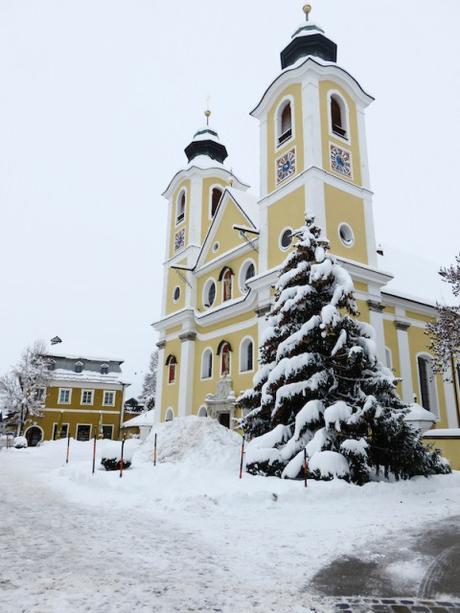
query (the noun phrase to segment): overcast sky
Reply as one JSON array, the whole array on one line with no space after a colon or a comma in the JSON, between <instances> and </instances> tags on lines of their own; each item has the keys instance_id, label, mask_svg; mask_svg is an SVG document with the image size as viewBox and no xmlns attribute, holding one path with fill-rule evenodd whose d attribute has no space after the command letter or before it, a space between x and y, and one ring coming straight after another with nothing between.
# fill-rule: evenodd
<instances>
[{"instance_id":1,"label":"overcast sky","mask_svg":"<svg viewBox=\"0 0 460 613\"><path fill-rule=\"evenodd\" d=\"M156 338L149 324L159 318L167 205L160 194L185 160L183 150L203 120L202 114L209 94L214 123L230 153L229 166L257 192L259 167L258 123L248 115L280 68L279 54L303 17L300 0L167 0L0 0L0 373L17 359L23 347L38 338L46 340L57 334L64 339L66 351L125 358L127 379L136 383L131 393L136 393ZM441 264L448 264L459 250L459 211L458 192L460 125L459 0L316 0L312 16L339 45L339 60L377 100L367 112L370 163L378 241L395 245Z\"/></svg>"}]
</instances>

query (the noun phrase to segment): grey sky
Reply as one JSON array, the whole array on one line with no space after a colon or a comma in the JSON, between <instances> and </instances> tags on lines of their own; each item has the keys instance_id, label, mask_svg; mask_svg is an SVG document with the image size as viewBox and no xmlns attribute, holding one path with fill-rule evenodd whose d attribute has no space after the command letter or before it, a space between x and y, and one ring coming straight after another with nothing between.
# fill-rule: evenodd
<instances>
[{"instance_id":1,"label":"grey sky","mask_svg":"<svg viewBox=\"0 0 460 613\"><path fill-rule=\"evenodd\" d=\"M16 360L23 346L38 338L48 339L59 333L69 351L125 358L127 380L140 381L155 339L149 324L159 317L166 217L161 192L186 159L182 151L202 122L207 95L211 96L214 123L230 153L229 165L258 191L258 124L248 114L279 70L279 53L302 18L301 1L295 0L175 0L0 0L0 295L0 373ZM316 0L313 17L339 45L339 60L377 100L368 111L369 153L378 241L393 243L441 264L450 262L459 249L458 167L460 134L460 72L458 68L460 3L456 0L347 0Z\"/></svg>"}]
</instances>

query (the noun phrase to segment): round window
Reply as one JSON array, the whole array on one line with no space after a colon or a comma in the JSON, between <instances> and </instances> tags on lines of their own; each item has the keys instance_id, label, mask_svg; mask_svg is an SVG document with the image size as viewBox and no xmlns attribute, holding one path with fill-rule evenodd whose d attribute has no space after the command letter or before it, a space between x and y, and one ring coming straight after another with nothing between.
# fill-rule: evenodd
<instances>
[{"instance_id":1,"label":"round window","mask_svg":"<svg viewBox=\"0 0 460 613\"><path fill-rule=\"evenodd\" d=\"M282 249L284 250L288 249L291 245L292 241L292 229L288 228L282 232L280 239L280 244Z\"/></svg>"},{"instance_id":2,"label":"round window","mask_svg":"<svg viewBox=\"0 0 460 613\"><path fill-rule=\"evenodd\" d=\"M255 276L255 266L253 262L248 262L243 268L241 273L240 280L240 286L242 292L247 292L249 288L247 287L246 282Z\"/></svg>"},{"instance_id":3,"label":"round window","mask_svg":"<svg viewBox=\"0 0 460 613\"><path fill-rule=\"evenodd\" d=\"M212 248L213 252L217 252L220 246L220 244L221 243L218 242L214 243L214 244Z\"/></svg>"},{"instance_id":4,"label":"round window","mask_svg":"<svg viewBox=\"0 0 460 613\"><path fill-rule=\"evenodd\" d=\"M173 293L173 298L174 302L176 302L178 301L180 297L181 291L179 286L176 286Z\"/></svg>"},{"instance_id":5,"label":"round window","mask_svg":"<svg viewBox=\"0 0 460 613\"><path fill-rule=\"evenodd\" d=\"M214 304L216 296L216 286L214 282L215 281L209 281L206 287L205 292L204 299L205 303L204 306L206 307L210 307Z\"/></svg>"},{"instance_id":6,"label":"round window","mask_svg":"<svg viewBox=\"0 0 460 613\"><path fill-rule=\"evenodd\" d=\"M351 227L347 223L342 223L339 227L339 236L341 241L345 246L349 247L353 245L355 237L354 238L354 233Z\"/></svg>"}]
</instances>

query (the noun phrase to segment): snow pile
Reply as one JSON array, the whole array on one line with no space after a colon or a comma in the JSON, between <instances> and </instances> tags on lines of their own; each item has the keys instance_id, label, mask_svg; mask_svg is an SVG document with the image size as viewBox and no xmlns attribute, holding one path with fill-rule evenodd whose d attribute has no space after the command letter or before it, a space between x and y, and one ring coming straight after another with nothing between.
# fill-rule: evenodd
<instances>
[{"instance_id":1,"label":"snow pile","mask_svg":"<svg viewBox=\"0 0 460 613\"><path fill-rule=\"evenodd\" d=\"M154 428L139 454L140 458L151 461L153 455L155 434L157 434L157 463L190 463L199 466L227 467L235 462L235 457L241 445L241 436L219 424L216 420L191 416L181 418L177 418L170 422L160 424Z\"/></svg>"},{"instance_id":2,"label":"snow pile","mask_svg":"<svg viewBox=\"0 0 460 613\"><path fill-rule=\"evenodd\" d=\"M121 460L122 443L114 440L104 440L100 442L97 455L101 458ZM135 439L127 439L123 447L123 456L124 460L131 461L134 454L138 447L138 441Z\"/></svg>"},{"instance_id":3,"label":"snow pile","mask_svg":"<svg viewBox=\"0 0 460 613\"><path fill-rule=\"evenodd\" d=\"M312 473L318 472L321 479L343 478L349 475L349 467L348 462L344 456L339 453L331 451L322 451L314 454L310 461L310 469Z\"/></svg>"},{"instance_id":4,"label":"snow pile","mask_svg":"<svg viewBox=\"0 0 460 613\"><path fill-rule=\"evenodd\" d=\"M27 448L29 446L28 445L26 437L22 436L16 436L14 440L14 447L17 449Z\"/></svg>"}]
</instances>

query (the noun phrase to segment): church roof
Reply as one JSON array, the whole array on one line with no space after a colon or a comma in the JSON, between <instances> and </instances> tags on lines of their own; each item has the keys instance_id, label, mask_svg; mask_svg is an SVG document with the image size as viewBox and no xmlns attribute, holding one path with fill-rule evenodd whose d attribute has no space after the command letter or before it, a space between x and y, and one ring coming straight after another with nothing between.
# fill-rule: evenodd
<instances>
[{"instance_id":1,"label":"church roof","mask_svg":"<svg viewBox=\"0 0 460 613\"><path fill-rule=\"evenodd\" d=\"M236 201L245 214L257 229L259 226L259 212L258 201L256 197L252 194L248 192L244 192L238 189L231 187L233 188L227 188L227 190L235 201Z\"/></svg>"},{"instance_id":2,"label":"church roof","mask_svg":"<svg viewBox=\"0 0 460 613\"><path fill-rule=\"evenodd\" d=\"M207 125L199 130L195 133L191 142L185 149L185 150L189 163L196 159L198 157L206 157L219 163L222 164L228 156L227 148L221 143L217 132Z\"/></svg>"}]
</instances>

